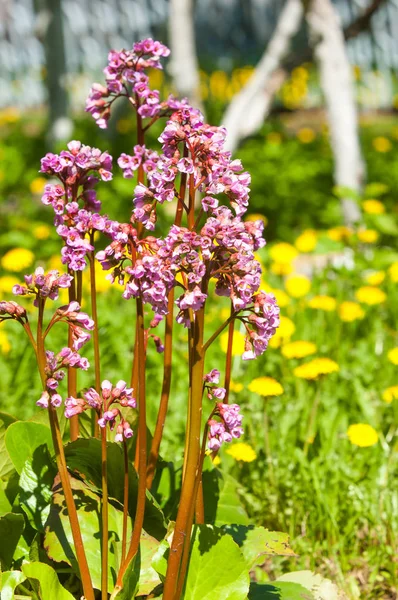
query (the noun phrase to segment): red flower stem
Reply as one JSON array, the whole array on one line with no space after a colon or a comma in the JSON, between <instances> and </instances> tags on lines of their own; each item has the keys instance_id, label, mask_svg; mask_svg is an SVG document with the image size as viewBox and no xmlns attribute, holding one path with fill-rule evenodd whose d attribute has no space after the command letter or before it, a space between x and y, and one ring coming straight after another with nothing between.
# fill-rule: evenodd
<instances>
[{"instance_id":1,"label":"red flower stem","mask_svg":"<svg viewBox=\"0 0 398 600\"><path fill-rule=\"evenodd\" d=\"M233 318L234 314L234 308L231 302L231 312L229 325L228 332L228 341L226 357L225 378L224 387L226 391L224 400L223 401L224 403L228 403L229 394L231 377L232 363L232 355L233 343L234 327L235 323Z\"/></svg>"},{"instance_id":2,"label":"red flower stem","mask_svg":"<svg viewBox=\"0 0 398 600\"><path fill-rule=\"evenodd\" d=\"M191 408L188 451L183 461L186 465L179 506L164 585L163 600L177 600L179 597L176 592L182 557L185 545L190 543L190 535L191 517L195 503L195 489L200 461L200 437L202 410L202 400L204 365L205 354L203 347L204 307L195 314L194 340L192 358L191 395L190 393Z\"/></svg>"},{"instance_id":3,"label":"red flower stem","mask_svg":"<svg viewBox=\"0 0 398 600\"><path fill-rule=\"evenodd\" d=\"M84 596L86 600L95 600L94 592L84 547L77 514L76 508L66 464L66 462L60 429L56 410L49 402L48 412L50 425L56 460L64 495L73 538L74 545L83 588ZM39 298L39 311L37 331L37 351L36 355L42 384L44 389L46 388L46 372L45 374L46 360L43 336L43 321L44 301Z\"/></svg>"},{"instance_id":4,"label":"red flower stem","mask_svg":"<svg viewBox=\"0 0 398 600\"><path fill-rule=\"evenodd\" d=\"M123 509L123 516L122 537L122 541L121 564L124 564L126 554L127 538L128 511L129 495L129 464L127 444L125 438L123 438L123 444L124 466L124 486Z\"/></svg>"},{"instance_id":5,"label":"red flower stem","mask_svg":"<svg viewBox=\"0 0 398 600\"><path fill-rule=\"evenodd\" d=\"M206 351L215 340L230 323L232 320L236 318L236 313L235 313L229 317L212 335L204 345L204 350Z\"/></svg>"},{"instance_id":6,"label":"red flower stem","mask_svg":"<svg viewBox=\"0 0 398 600\"><path fill-rule=\"evenodd\" d=\"M195 505L195 522L198 524L204 524L205 520L204 509L204 498L203 493L202 474L198 475L199 481L196 500Z\"/></svg>"},{"instance_id":7,"label":"red flower stem","mask_svg":"<svg viewBox=\"0 0 398 600\"><path fill-rule=\"evenodd\" d=\"M72 367L68 367L67 372L67 389L68 397L76 397L77 393L77 373L76 369ZM78 415L74 415L69 419L70 425L70 437L71 441L75 441L78 437L79 433L79 426ZM68 287L69 303L76 300L76 272L68 269L68 273L74 277L69 288ZM72 331L69 327L68 338L68 347L73 349Z\"/></svg>"},{"instance_id":8,"label":"red flower stem","mask_svg":"<svg viewBox=\"0 0 398 600\"><path fill-rule=\"evenodd\" d=\"M125 560L121 565L117 578L116 587L122 587L123 578L128 566L138 551L144 518L146 498L147 442L146 415L146 408L145 355L145 334L143 308L142 297L136 298L137 316L137 328L138 350L139 359L138 364L138 429L139 433L138 448L139 461L138 468L138 483L137 504L133 531L128 552Z\"/></svg>"},{"instance_id":9,"label":"red flower stem","mask_svg":"<svg viewBox=\"0 0 398 600\"><path fill-rule=\"evenodd\" d=\"M101 454L102 476L102 496L101 509L102 531L101 558L101 600L108 600L108 518L108 492L107 469L107 430L105 426L101 430Z\"/></svg>"},{"instance_id":10,"label":"red flower stem","mask_svg":"<svg viewBox=\"0 0 398 600\"><path fill-rule=\"evenodd\" d=\"M189 180L189 196L188 225L188 229L193 230L195 226L195 194L194 179L194 175L190 173Z\"/></svg>"},{"instance_id":11,"label":"red flower stem","mask_svg":"<svg viewBox=\"0 0 398 600\"><path fill-rule=\"evenodd\" d=\"M94 355L95 388L98 394L100 393L101 387L100 364L100 356L99 335L98 322L97 301L96 284L95 263L94 252L90 252L88 256L90 269L90 293L92 317L94 321L93 339ZM99 438L99 427L97 421L97 415L95 411L92 411L92 432L95 437ZM93 231L90 235L90 242L93 246L94 236Z\"/></svg>"}]
</instances>

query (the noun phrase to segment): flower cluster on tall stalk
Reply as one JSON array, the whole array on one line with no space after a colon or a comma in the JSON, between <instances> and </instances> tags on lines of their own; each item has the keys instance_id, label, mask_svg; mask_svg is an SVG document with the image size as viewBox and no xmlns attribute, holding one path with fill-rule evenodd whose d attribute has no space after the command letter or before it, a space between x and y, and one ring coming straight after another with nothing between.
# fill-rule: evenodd
<instances>
[{"instance_id":1,"label":"flower cluster on tall stalk","mask_svg":"<svg viewBox=\"0 0 398 600\"><path fill-rule=\"evenodd\" d=\"M107 85L93 84L86 107L101 128L106 128L114 101L126 97L135 115L137 139L131 154L124 153L116 160L125 177L135 179L132 210L124 224L104 216L95 189L100 177L104 182L112 178L112 156L73 140L60 155L49 153L42 159L41 172L51 176L41 201L54 209L54 224L63 244L61 254L66 273L51 271L46 275L41 268L25 278L26 286L15 286L15 295L34 295L39 314L36 338L32 333L26 311L14 302L0 302L0 319L15 319L23 325L35 350L43 386L38 405L48 410L60 475L72 529L85 599L93 600L94 594L65 460L56 409L61 403L71 423L70 436L73 441L79 435L79 414L86 410L92 413L93 434L102 440L102 599L108 598L108 561L107 429L116 430L114 440L125 445L125 486L129 487L126 442L133 434L125 409L138 410L136 465L138 476L138 494L131 538L127 540L128 498L125 494L122 554L115 590L122 588L124 575L138 551L143 524L147 489L152 487L170 396L172 371L172 346L174 321L186 328L189 362L186 436L182 488L163 592L164 600L177 600L182 594L189 558L190 536L193 522L204 523L201 471L206 450L216 453L222 444L242 436L242 417L238 404L228 404L234 328L237 321L245 332L244 360L262 355L279 324L279 309L273 295L260 290L261 267L254 253L265 244L262 221L242 221L249 199L250 175L244 171L241 162L224 149L225 129L206 124L201 113L182 99L160 100L159 92L150 88L147 68L161 68L160 58L170 54L164 44L148 39L135 44L130 51L110 52L105 73ZM100 262L110 281L121 287L121 297L134 300L131 329L136 333L130 387L123 380L114 385L107 380L101 381L95 275L95 260ZM150 450L147 456L146 389L146 349L150 336L164 355L164 373L157 421ZM206 341L203 335L211 279L216 295L230 298L230 317ZM216 368L205 374L205 361L208 348L226 327L228 336L224 386L219 386L220 373ZM77 369L87 369L89 364L78 352L91 336L86 330L93 331L95 377L92 388L77 394ZM45 347L47 333L58 322L65 322L69 329L69 343L56 354ZM69 305L57 309L45 329L43 324L45 302L56 299L61 286L69 289ZM166 236L155 235L162 204L175 202L175 219ZM167 119L156 150L146 147L146 132L159 118ZM91 318L81 311L83 273L89 266ZM97 231L109 239L105 248L96 252L94 242ZM67 397L63 398L58 389L65 372L67 368ZM152 332L164 322L164 338ZM203 404L204 392L213 405L209 410ZM147 319L144 307L150 308L153 314Z\"/></svg>"}]
</instances>

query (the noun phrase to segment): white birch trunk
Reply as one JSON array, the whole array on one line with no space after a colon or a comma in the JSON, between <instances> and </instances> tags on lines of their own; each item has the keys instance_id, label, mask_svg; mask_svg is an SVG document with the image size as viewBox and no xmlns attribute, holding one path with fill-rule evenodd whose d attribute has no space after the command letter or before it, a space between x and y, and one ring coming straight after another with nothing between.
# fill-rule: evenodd
<instances>
[{"instance_id":1,"label":"white birch trunk","mask_svg":"<svg viewBox=\"0 0 398 600\"><path fill-rule=\"evenodd\" d=\"M287 0L278 20L275 31L265 51L252 76L239 93L234 96L223 117L222 123L227 129L226 148L233 152L242 139L256 132L262 125L269 110L273 96L286 77L286 73L280 68L281 62L289 50L291 40L299 29L303 15L302 0Z\"/></svg>"},{"instance_id":2,"label":"white birch trunk","mask_svg":"<svg viewBox=\"0 0 398 600\"><path fill-rule=\"evenodd\" d=\"M179 96L187 97L189 101L194 107L202 109L200 94L200 85L199 70L196 50L193 11L193 0L170 0L170 10L168 23L169 31L169 43L171 51L169 66L169 70L172 77L174 86Z\"/></svg>"},{"instance_id":3,"label":"white birch trunk","mask_svg":"<svg viewBox=\"0 0 398 600\"><path fill-rule=\"evenodd\" d=\"M352 71L346 51L343 32L338 17L331 0L312 0L307 16L307 20L314 43L314 53L319 66L321 85L325 99L330 130L331 142L335 165L334 176L336 185L346 187L356 192L360 192L365 168L361 153L358 131L358 120ZM342 198L342 209L345 222L350 225L360 220L361 214L357 203L349 198Z\"/></svg>"}]
</instances>

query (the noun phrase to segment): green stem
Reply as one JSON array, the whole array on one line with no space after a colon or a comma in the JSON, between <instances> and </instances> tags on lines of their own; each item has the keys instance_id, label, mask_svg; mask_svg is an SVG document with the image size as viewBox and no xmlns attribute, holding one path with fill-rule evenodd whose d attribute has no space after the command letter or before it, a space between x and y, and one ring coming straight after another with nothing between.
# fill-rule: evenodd
<instances>
[{"instance_id":1,"label":"green stem","mask_svg":"<svg viewBox=\"0 0 398 600\"><path fill-rule=\"evenodd\" d=\"M232 320L236 318L236 313L235 313L229 317L212 335L204 345L204 351L206 351L215 340L230 323L231 321Z\"/></svg>"},{"instance_id":2,"label":"green stem","mask_svg":"<svg viewBox=\"0 0 398 600\"><path fill-rule=\"evenodd\" d=\"M101 429L101 453L102 475L102 498L101 507L102 529L102 544L101 551L102 549L101 564L101 596L102 600L108 600L108 492L107 469L107 443L106 439L107 435L107 429L105 427Z\"/></svg>"}]
</instances>

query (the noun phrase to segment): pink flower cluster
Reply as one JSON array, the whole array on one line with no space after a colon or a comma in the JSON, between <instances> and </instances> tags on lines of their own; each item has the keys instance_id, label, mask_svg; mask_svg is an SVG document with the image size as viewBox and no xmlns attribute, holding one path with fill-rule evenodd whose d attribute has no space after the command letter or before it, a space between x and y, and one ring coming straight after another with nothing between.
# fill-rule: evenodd
<instances>
[{"instance_id":1,"label":"pink flower cluster","mask_svg":"<svg viewBox=\"0 0 398 600\"><path fill-rule=\"evenodd\" d=\"M13 301L0 301L0 322L7 319L13 319L17 320L21 322L27 321L27 316L26 309L20 305Z\"/></svg>"},{"instance_id":2,"label":"pink flower cluster","mask_svg":"<svg viewBox=\"0 0 398 600\"><path fill-rule=\"evenodd\" d=\"M219 383L220 373L217 369L214 369L204 376L204 387L207 391L207 396L211 401L211 399L224 400L226 393L225 388L214 385Z\"/></svg>"},{"instance_id":3,"label":"pink flower cluster","mask_svg":"<svg viewBox=\"0 0 398 600\"><path fill-rule=\"evenodd\" d=\"M38 297L43 298L48 298L55 300L59 297L59 288L69 288L73 279L73 277L68 274L61 274L56 270L52 270L45 274L43 267L38 267L32 275L24 275L26 286L23 286L19 284L13 286L13 291L14 295L22 295L22 296L31 294L36 296L34 303L36 307Z\"/></svg>"},{"instance_id":4,"label":"pink flower cluster","mask_svg":"<svg viewBox=\"0 0 398 600\"><path fill-rule=\"evenodd\" d=\"M72 350L65 346L56 356L54 352L46 351L46 365L45 369L46 377L46 387L36 404L42 408L48 408L50 402L53 407L59 407L62 403L62 397L57 391L59 384L65 377L65 372L61 369L71 367L86 370L90 367L88 360Z\"/></svg>"},{"instance_id":5,"label":"pink flower cluster","mask_svg":"<svg viewBox=\"0 0 398 600\"><path fill-rule=\"evenodd\" d=\"M209 427L208 440L208 447L211 451L215 452L219 450L223 442L230 442L233 438L238 438L244 433L241 424L243 418L241 414L239 405L235 404L231 404L217 403L214 415L219 417L219 420L211 419L208 422Z\"/></svg>"},{"instance_id":6,"label":"pink flower cluster","mask_svg":"<svg viewBox=\"0 0 398 600\"><path fill-rule=\"evenodd\" d=\"M280 323L280 311L275 298L272 294L261 291L253 296L254 302L249 315L240 319L245 323L248 334L245 341L245 350L242 356L243 360L251 360L262 354L266 351L270 339L275 333Z\"/></svg>"},{"instance_id":7,"label":"pink flower cluster","mask_svg":"<svg viewBox=\"0 0 398 600\"><path fill-rule=\"evenodd\" d=\"M76 351L80 350L83 345L92 337L85 330L94 330L94 322L87 314L80 311L80 306L78 302L74 301L67 305L60 307L56 312L52 322L62 321L67 322L72 334L73 349Z\"/></svg>"}]
</instances>

